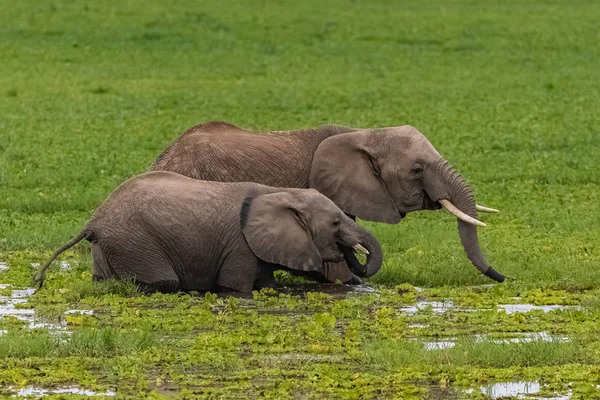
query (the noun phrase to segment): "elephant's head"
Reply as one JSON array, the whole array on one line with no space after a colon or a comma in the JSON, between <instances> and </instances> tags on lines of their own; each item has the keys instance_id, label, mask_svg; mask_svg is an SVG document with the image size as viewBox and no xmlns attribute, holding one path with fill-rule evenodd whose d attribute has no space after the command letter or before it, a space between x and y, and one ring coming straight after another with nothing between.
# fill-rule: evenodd
<instances>
[{"instance_id":1,"label":"elephant's head","mask_svg":"<svg viewBox=\"0 0 600 400\"><path fill-rule=\"evenodd\" d=\"M281 265L293 270L308 272L313 271L322 272L323 261L340 261L345 259L353 272L360 276L371 276L379 270L382 262L382 250L375 237L343 213L332 201L313 189L289 189L285 191L245 198L241 213L242 231L249 246L257 257L267 262ZM366 265L360 264L354 254L353 249L368 253Z\"/></svg>"},{"instance_id":2,"label":"elephant's head","mask_svg":"<svg viewBox=\"0 0 600 400\"><path fill-rule=\"evenodd\" d=\"M501 283L506 278L489 265L479 246L475 225L485 225L475 219L477 210L486 211L497 211L476 205L471 189L461 176L457 173L420 132L410 125L391 128L356 131L333 136L323 141L315 151L310 176L310 187L316 189L328 197L345 212L365 220L397 224L408 212L425 209L440 209L442 205L458 217L458 226L462 244L471 262L485 275Z\"/></svg>"}]
</instances>

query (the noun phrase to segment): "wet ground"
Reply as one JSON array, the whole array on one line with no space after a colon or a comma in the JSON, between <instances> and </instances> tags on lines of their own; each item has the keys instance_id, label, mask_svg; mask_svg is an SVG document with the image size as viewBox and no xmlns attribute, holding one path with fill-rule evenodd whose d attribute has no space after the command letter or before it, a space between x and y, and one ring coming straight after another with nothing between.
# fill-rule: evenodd
<instances>
[{"instance_id":1,"label":"wet ground","mask_svg":"<svg viewBox=\"0 0 600 400\"><path fill-rule=\"evenodd\" d=\"M577 324L569 325L569 317L585 318L584 310L580 297L553 293L540 295L536 291L517 297L509 293L495 293L496 285L485 285L468 288L466 292L416 288L409 285L403 285L392 290L364 285L315 284L285 285L276 291L266 291L249 299L232 293L224 293L213 298L208 294L184 295L175 298L193 304L202 305L218 318L231 312L231 299L247 318L254 318L252 312L284 319L280 329L289 329L289 324L296 324L297 316L318 321L313 329L333 328L324 338L342 334L354 324L361 324L361 318L372 318L362 313L367 309L376 317L365 326L380 324L373 332L384 340L390 339L392 344L412 343L426 352L436 354L451 351L459 346L483 344L503 346L546 343L570 343ZM125 321L119 314L125 315L129 307L135 308L138 316L150 314L160 316L161 307L171 307L168 303L151 303L154 297L142 296L138 305L118 306L91 301L65 305L59 315L39 315L35 308L47 302L30 302L36 292L34 288L18 288L8 284L0 284L0 336L7 334L15 326L21 331L44 331L65 341L83 325L104 326L118 321L122 329L132 329L136 317ZM499 398L564 399L575 398L569 382L558 388L536 379L515 380L487 377L485 384L443 378L433 384L429 381L407 381L402 390L413 391L423 398ZM295 350L292 345L288 351L272 353L260 351L254 355L253 364L305 368L310 365L343 365L352 361L344 350L307 353L305 346ZM44 386L11 384L0 385L0 393L18 397L40 397L50 395L115 396L120 388L114 385L108 390L94 390L72 384ZM178 329L176 321L171 329L155 328L157 332L165 331L165 338L187 338L184 334L175 334ZM208 334L216 328L203 328L196 324L189 330L191 337ZM177 392L177 385L165 380L170 392ZM8 264L0 262L0 269L8 270ZM64 262L62 267L68 273L70 265ZM542 304L554 300L566 304ZM539 304L528 303L525 299L532 299ZM373 368L381 368L376 361ZM385 367L392 371L397 367ZM339 313L338 308L347 310Z\"/></svg>"}]
</instances>

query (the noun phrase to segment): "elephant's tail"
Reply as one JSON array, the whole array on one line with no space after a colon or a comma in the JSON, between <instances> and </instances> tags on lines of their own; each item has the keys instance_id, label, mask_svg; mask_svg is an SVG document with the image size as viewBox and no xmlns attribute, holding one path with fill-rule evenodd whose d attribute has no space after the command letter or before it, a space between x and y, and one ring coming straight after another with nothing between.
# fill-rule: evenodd
<instances>
[{"instance_id":1,"label":"elephant's tail","mask_svg":"<svg viewBox=\"0 0 600 400\"><path fill-rule=\"evenodd\" d=\"M55 251L51 257L44 265L34 278L33 285L38 285L39 288L41 288L44 282L45 278L45 273L53 261L63 252L69 249L88 236L88 232L84 229L75 237L56 251Z\"/></svg>"}]
</instances>

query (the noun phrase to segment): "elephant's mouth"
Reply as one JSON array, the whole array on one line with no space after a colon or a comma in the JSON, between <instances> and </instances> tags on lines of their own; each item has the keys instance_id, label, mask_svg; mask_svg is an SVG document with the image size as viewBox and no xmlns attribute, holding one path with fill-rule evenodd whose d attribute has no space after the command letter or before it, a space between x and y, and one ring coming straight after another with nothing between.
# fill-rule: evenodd
<instances>
[{"instance_id":1,"label":"elephant's mouth","mask_svg":"<svg viewBox=\"0 0 600 400\"><path fill-rule=\"evenodd\" d=\"M442 205L437 201L432 200L426 192L424 192L422 207L423 210L434 210L441 209Z\"/></svg>"}]
</instances>

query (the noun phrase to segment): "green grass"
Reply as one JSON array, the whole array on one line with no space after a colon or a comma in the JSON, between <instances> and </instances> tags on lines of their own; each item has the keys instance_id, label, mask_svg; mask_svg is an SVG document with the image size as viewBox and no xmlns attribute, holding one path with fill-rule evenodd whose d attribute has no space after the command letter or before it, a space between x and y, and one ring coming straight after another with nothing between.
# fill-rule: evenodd
<instances>
[{"instance_id":1,"label":"green grass","mask_svg":"<svg viewBox=\"0 0 600 400\"><path fill-rule=\"evenodd\" d=\"M386 340L369 343L365 350L368 360L373 364L389 370L395 370L401 367L421 367L425 365L432 367L443 365L489 368L499 368L517 365L523 367L538 367L571 364L598 364L600 360L595 357L599 355L588 351L585 344L577 342L545 341L535 340L531 342L522 342L506 344L501 344L490 341L478 342L469 338L458 341L454 347L433 351L427 350L420 341L394 341ZM597 342L597 337L592 340Z\"/></svg>"},{"instance_id":2,"label":"green grass","mask_svg":"<svg viewBox=\"0 0 600 400\"><path fill-rule=\"evenodd\" d=\"M127 283L92 284L89 245L81 244L60 258L77 263L71 272L48 271L48 287L29 300L39 316L58 324L68 308L95 309L94 316L70 316L66 323L73 336L64 342L44 331L29 332L24 321L0 317L0 368L0 396L7 386L79 384L91 388L117 387L129 396L196 395L213 398L263 394L267 397L423 397L440 379L469 388L479 382L543 377L546 384L564 393L566 382L574 381L574 393L592 397L600 360L598 341L587 334L600 328L598 295L600 290L600 173L600 108L599 27L600 3L590 1L542 0L365 1L361 0L260 2L124 1L117 3L56 0L49 2L0 0L0 259L11 267L0 273L0 283L29 286L34 272L31 263L44 262L51 252L79 232L95 208L124 180L146 170L167 144L192 125L219 118L254 130L285 130L337 123L357 127L415 125L473 186L478 203L501 209L502 214L481 216L488 226L479 230L482 246L493 267L517 280L487 290L465 287L490 282L471 266L460 245L454 218L444 211L412 213L398 226L362 222L381 240L386 259L382 270L370 281L387 289L405 283L430 288L419 294L406 285L400 292L338 301L316 292L305 299L258 294L252 302L188 296L141 296ZM519 344L506 347L468 341L474 333L509 334L538 331L570 336L572 342ZM440 315L426 311L409 317L397 310L421 297L428 300L451 298L458 306L478 310ZM582 310L507 315L494 309L518 296L528 303L580 305ZM420 340L458 336L457 347L433 353L423 350ZM298 353L317 355L318 359L280 358ZM412 329L410 324L427 324L428 328Z\"/></svg>"},{"instance_id":3,"label":"green grass","mask_svg":"<svg viewBox=\"0 0 600 400\"><path fill-rule=\"evenodd\" d=\"M97 205L123 180L145 170L168 143L193 124L213 119L224 119L251 129L275 130L311 127L330 122L360 127L412 125L420 129L471 183L480 203L502 209L501 215L484 216L489 227L481 230L481 243L494 267L528 285L551 284L593 286L600 282L599 213L594 212L600 199L599 144L600 73L596 61L599 56L597 18L600 6L593 2L546 1L542 2L427 2L339 1L325 6L319 2L217 3L178 1L168 8L157 2L124 1L112 6L72 1L2 3L0 52L3 56L0 101L0 256L24 249L35 251L37 260L78 232ZM443 211L412 214L398 226L368 224L384 245L387 259L383 271L374 280L380 283L409 282L423 286L456 285L486 282L469 263L460 247L454 219Z\"/></svg>"},{"instance_id":4,"label":"green grass","mask_svg":"<svg viewBox=\"0 0 600 400\"><path fill-rule=\"evenodd\" d=\"M67 341L59 335L52 335L47 332L13 332L0 336L0 354L7 358L48 357L66 357L70 356L95 357L112 357L134 353L144 350L153 346L156 341L151 332L122 332L113 328L103 328L101 329L82 329L74 332Z\"/></svg>"}]
</instances>

